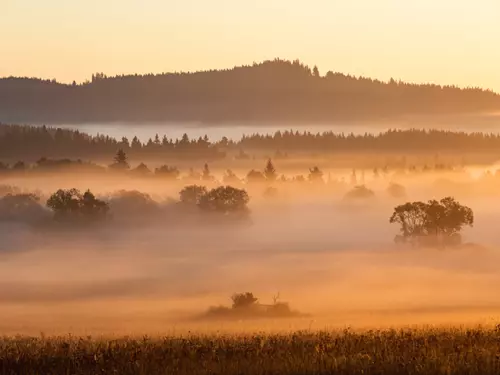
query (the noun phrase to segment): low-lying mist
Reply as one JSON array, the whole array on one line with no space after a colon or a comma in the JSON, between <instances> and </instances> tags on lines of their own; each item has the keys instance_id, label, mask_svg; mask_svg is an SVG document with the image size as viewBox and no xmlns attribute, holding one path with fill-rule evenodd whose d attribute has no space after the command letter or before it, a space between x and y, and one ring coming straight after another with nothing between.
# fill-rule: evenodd
<instances>
[{"instance_id":1,"label":"low-lying mist","mask_svg":"<svg viewBox=\"0 0 500 375\"><path fill-rule=\"evenodd\" d=\"M251 223L240 224L203 222L184 222L173 215L148 215L136 208L125 208L119 213L121 222L88 230L47 232L23 224L5 221L0 223L0 328L3 333L69 333L120 334L162 333L186 329L287 329L291 327L316 328L353 326L379 327L383 325L445 324L494 321L500 312L498 285L500 281L500 238L496 234L496 223L500 217L495 208L499 200L495 195L483 196L448 185L448 195L455 196L474 210L475 226L463 232L465 244L456 249L427 249L396 246L392 240L399 229L389 224L388 219L395 205L411 200L441 198L443 188L416 178L404 183L409 196L397 199L386 194L387 182L372 183L376 198L368 203L352 204L343 200L346 191L339 189L329 193L308 188L281 190L275 200L262 197L263 188L250 188ZM253 292L264 303L270 303L277 294L297 310L312 315L308 318L256 323L190 323L189 318L215 305L229 305L233 292ZM106 196L119 189L138 190L149 193L163 209L169 205L167 198L176 198L176 187L148 186L145 182L123 181L108 186L97 180L73 181L72 187L93 189L94 193ZM37 189L48 195L58 182L37 180ZM15 182L22 188L33 189L33 183Z\"/></svg>"}]
</instances>

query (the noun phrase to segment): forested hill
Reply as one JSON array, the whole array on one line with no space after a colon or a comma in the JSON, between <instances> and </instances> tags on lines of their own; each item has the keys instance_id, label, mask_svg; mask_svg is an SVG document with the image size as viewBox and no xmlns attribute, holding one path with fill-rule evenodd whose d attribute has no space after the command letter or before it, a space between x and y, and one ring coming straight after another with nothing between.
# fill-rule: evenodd
<instances>
[{"instance_id":1,"label":"forested hill","mask_svg":"<svg viewBox=\"0 0 500 375\"><path fill-rule=\"evenodd\" d=\"M297 61L274 60L248 66L235 67L229 70L208 71L192 73L174 73L107 77L102 74L95 74L91 81L80 84L63 84L52 81L29 78L0 78L0 121L19 123L41 122L52 123L104 122L113 121L133 122L140 121L262 122L284 121L288 123L311 122L329 122L339 120L385 119L414 114L425 115L487 112L500 110L500 96L492 92L476 88L462 89L448 86L408 84L394 81L386 82L329 72L324 76L320 76L316 68L312 69Z\"/></svg>"}]
</instances>

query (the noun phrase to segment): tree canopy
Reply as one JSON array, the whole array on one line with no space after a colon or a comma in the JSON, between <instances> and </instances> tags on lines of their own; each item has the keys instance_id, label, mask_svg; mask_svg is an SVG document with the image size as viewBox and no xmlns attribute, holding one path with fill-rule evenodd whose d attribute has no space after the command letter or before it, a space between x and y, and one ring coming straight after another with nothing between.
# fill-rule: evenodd
<instances>
[{"instance_id":1,"label":"tree canopy","mask_svg":"<svg viewBox=\"0 0 500 375\"><path fill-rule=\"evenodd\" d=\"M60 189L51 195L47 201L47 207L53 210L55 220L86 220L90 221L105 218L109 210L109 205L105 202L96 198L88 189L83 195L79 190L72 188L74 189Z\"/></svg>"},{"instance_id":2,"label":"tree canopy","mask_svg":"<svg viewBox=\"0 0 500 375\"><path fill-rule=\"evenodd\" d=\"M410 242L413 244L430 243L434 243L445 246L450 244L454 244L460 241L460 233L464 226L472 226L474 222L474 217L472 209L461 204L451 197L446 197L439 201L435 200L431 200L426 203L422 202L408 202L395 208L393 213L389 220L390 223L395 223L400 225L401 236L396 237L396 241Z\"/></svg>"},{"instance_id":3,"label":"tree canopy","mask_svg":"<svg viewBox=\"0 0 500 375\"><path fill-rule=\"evenodd\" d=\"M207 194L207 190L206 187L197 185L190 185L185 187L181 190L179 194L181 203L193 205L197 205L201 203L200 202L203 196Z\"/></svg>"},{"instance_id":4,"label":"tree canopy","mask_svg":"<svg viewBox=\"0 0 500 375\"><path fill-rule=\"evenodd\" d=\"M221 186L211 190L205 194L202 195L198 204L201 209L208 212L216 212L225 214L234 213L246 213L248 209L247 205L249 202L249 198L248 194L245 190L236 188L229 186Z\"/></svg>"}]
</instances>

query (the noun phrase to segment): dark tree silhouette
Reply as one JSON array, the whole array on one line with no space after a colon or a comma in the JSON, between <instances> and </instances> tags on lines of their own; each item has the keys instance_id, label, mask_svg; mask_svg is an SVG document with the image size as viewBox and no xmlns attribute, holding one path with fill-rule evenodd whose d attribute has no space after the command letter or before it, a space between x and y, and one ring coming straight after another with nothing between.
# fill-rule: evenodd
<instances>
[{"instance_id":1,"label":"dark tree silhouette","mask_svg":"<svg viewBox=\"0 0 500 375\"><path fill-rule=\"evenodd\" d=\"M264 175L265 177L268 181L273 182L275 181L277 177L276 170L271 160L272 159L268 159L266 166L264 170Z\"/></svg>"},{"instance_id":2,"label":"dark tree silhouette","mask_svg":"<svg viewBox=\"0 0 500 375\"><path fill-rule=\"evenodd\" d=\"M21 123L39 122L54 123L165 121L185 121L228 122L247 121L258 122L285 121L289 123L303 123L382 118L395 118L416 113L429 115L442 114L494 112L500 108L500 97L493 92L476 88L461 89L456 87L427 84L418 85L392 80L388 82L331 72L321 77L317 67L311 68L298 61L275 60L228 69L189 73L137 74L108 77L102 73L94 74L91 81L80 85L64 84L40 79L11 77L0 79L0 117L5 121Z\"/></svg>"},{"instance_id":3,"label":"dark tree silhouette","mask_svg":"<svg viewBox=\"0 0 500 375\"><path fill-rule=\"evenodd\" d=\"M110 165L110 169L111 168L118 170L125 170L130 168L127 156L123 149L119 149L116 154L114 158L114 163Z\"/></svg>"},{"instance_id":4,"label":"dark tree silhouette","mask_svg":"<svg viewBox=\"0 0 500 375\"><path fill-rule=\"evenodd\" d=\"M61 221L81 219L92 220L104 218L108 212L109 208L107 203L98 199L88 190L82 195L78 189L71 189L65 190L61 189L51 195L47 201L47 206L54 211L54 219Z\"/></svg>"},{"instance_id":5,"label":"dark tree silhouette","mask_svg":"<svg viewBox=\"0 0 500 375\"><path fill-rule=\"evenodd\" d=\"M196 205L200 204L202 197L208 193L206 187L197 185L191 185L183 188L179 193L180 197L180 201L185 204Z\"/></svg>"},{"instance_id":6,"label":"dark tree silhouette","mask_svg":"<svg viewBox=\"0 0 500 375\"><path fill-rule=\"evenodd\" d=\"M319 70L317 66L314 66L313 69L312 74L313 76L318 78L320 77Z\"/></svg>"},{"instance_id":7,"label":"dark tree silhouette","mask_svg":"<svg viewBox=\"0 0 500 375\"><path fill-rule=\"evenodd\" d=\"M390 219L390 223L397 223L401 226L400 230L402 235L405 240L408 239L414 240L420 236L426 235L425 229L427 217L427 205L422 202L409 202L398 206L394 210L394 212Z\"/></svg>"},{"instance_id":8,"label":"dark tree silhouette","mask_svg":"<svg viewBox=\"0 0 500 375\"><path fill-rule=\"evenodd\" d=\"M53 210L55 219L62 219L74 214L78 212L80 208L80 204L82 197L80 192L76 189L70 189L66 190L60 189L51 195L47 201L47 207Z\"/></svg>"},{"instance_id":9,"label":"dark tree silhouette","mask_svg":"<svg viewBox=\"0 0 500 375\"><path fill-rule=\"evenodd\" d=\"M248 193L244 189L239 189L229 186L221 186L211 190L200 198L199 206L202 210L210 212L216 212L224 214L235 213L247 213L248 209L247 205L249 201Z\"/></svg>"},{"instance_id":10,"label":"dark tree silhouette","mask_svg":"<svg viewBox=\"0 0 500 375\"><path fill-rule=\"evenodd\" d=\"M87 190L83 195L80 202L80 210L83 215L88 218L101 218L105 217L109 210L109 205L105 202L96 198L94 194Z\"/></svg>"},{"instance_id":11,"label":"dark tree silhouette","mask_svg":"<svg viewBox=\"0 0 500 375\"><path fill-rule=\"evenodd\" d=\"M247 292L245 293L238 293L234 294L231 298L233 303L232 306L233 309L247 309L249 308L258 302L258 298L256 298L251 292Z\"/></svg>"},{"instance_id":12,"label":"dark tree silhouette","mask_svg":"<svg viewBox=\"0 0 500 375\"><path fill-rule=\"evenodd\" d=\"M462 153L467 152L496 153L500 146L500 134L458 132L435 130L390 130L376 135L370 134L354 135L336 134L330 131L321 133L299 132L289 130L272 135L254 134L226 143L222 141L213 143L196 140L192 141L185 137L181 140L168 140L157 145L153 141L151 146L143 145L135 136L127 149L123 140L119 141L107 136L91 136L77 131L40 127L5 125L0 124L0 158L8 158L9 162L13 159L36 159L45 154L44 167L47 161L71 155L75 158L109 158L119 147L126 154L142 160L163 158L167 160L194 159L209 161L236 154L236 159L250 159L244 150L258 150L288 152L325 152L329 153L356 152L403 152L424 151L430 153L438 153L444 149ZM444 170L450 168L437 160L435 165L426 169ZM406 162L402 159L396 167L406 167ZM9 170L7 163L3 162L3 171ZM359 184L357 178L353 185Z\"/></svg>"},{"instance_id":13,"label":"dark tree silhouette","mask_svg":"<svg viewBox=\"0 0 500 375\"><path fill-rule=\"evenodd\" d=\"M458 244L461 240L460 233L464 226L472 226L474 221L473 211L470 208L461 204L451 197L446 197L439 201L431 200L427 203L419 202L410 202L396 207L393 214L390 218L390 223L396 223L400 225L401 236L396 237L396 241L409 242L414 245L423 244L437 244L442 246Z\"/></svg>"}]
</instances>

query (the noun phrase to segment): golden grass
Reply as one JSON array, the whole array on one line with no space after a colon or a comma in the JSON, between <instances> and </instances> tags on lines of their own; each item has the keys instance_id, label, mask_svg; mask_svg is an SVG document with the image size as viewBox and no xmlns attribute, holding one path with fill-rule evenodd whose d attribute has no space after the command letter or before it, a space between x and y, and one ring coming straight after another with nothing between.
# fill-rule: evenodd
<instances>
[{"instance_id":1,"label":"golden grass","mask_svg":"<svg viewBox=\"0 0 500 375\"><path fill-rule=\"evenodd\" d=\"M249 375L272 374L370 374L473 374L484 375L500 373L500 327L495 328L453 329L414 329L355 332L350 330L338 331L302 331L286 334L255 333L238 335L216 334L205 335L193 334L156 338L93 339L89 337L6 337L0 340L0 373L5 374L227 374Z\"/></svg>"}]
</instances>

